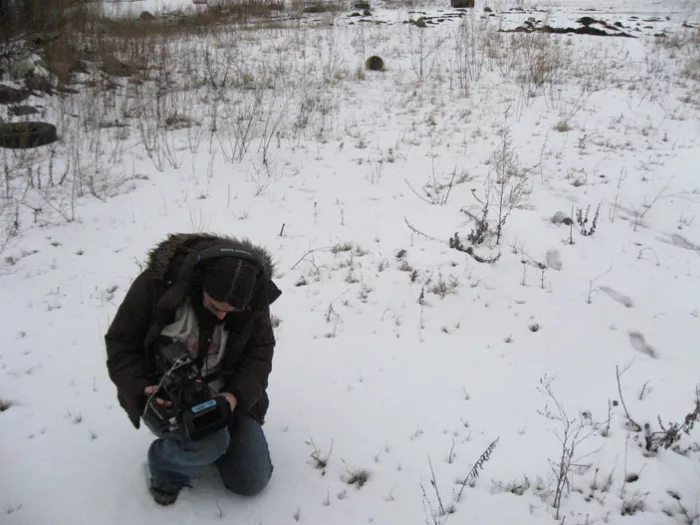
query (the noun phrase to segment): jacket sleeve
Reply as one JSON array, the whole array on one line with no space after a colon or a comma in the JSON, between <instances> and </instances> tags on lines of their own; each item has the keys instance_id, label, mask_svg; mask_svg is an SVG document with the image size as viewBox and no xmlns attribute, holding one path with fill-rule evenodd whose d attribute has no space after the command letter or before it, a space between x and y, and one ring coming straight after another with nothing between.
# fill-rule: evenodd
<instances>
[{"instance_id":1,"label":"jacket sleeve","mask_svg":"<svg viewBox=\"0 0 700 525\"><path fill-rule=\"evenodd\" d=\"M268 385L268 378L271 371L273 355L276 342L274 336L269 307L256 312L250 337L243 350L235 371L221 390L231 392L237 398L237 406L236 411L242 413L248 413L262 396Z\"/></svg>"},{"instance_id":2,"label":"jacket sleeve","mask_svg":"<svg viewBox=\"0 0 700 525\"><path fill-rule=\"evenodd\" d=\"M126 408L130 415L136 410L141 410L145 400L144 389L149 383L148 377L149 369L145 353L144 342L151 323L152 301L151 287L148 278L142 273L135 279L118 309L114 318L105 336L107 359L107 366L110 378L117 387L119 397L127 404Z\"/></svg>"}]
</instances>

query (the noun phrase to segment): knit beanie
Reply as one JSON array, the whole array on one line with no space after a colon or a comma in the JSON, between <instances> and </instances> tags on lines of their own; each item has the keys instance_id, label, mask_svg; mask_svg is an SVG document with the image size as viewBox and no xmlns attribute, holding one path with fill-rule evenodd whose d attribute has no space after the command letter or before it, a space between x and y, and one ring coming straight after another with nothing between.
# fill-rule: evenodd
<instances>
[{"instance_id":1,"label":"knit beanie","mask_svg":"<svg viewBox=\"0 0 700 525\"><path fill-rule=\"evenodd\" d=\"M257 283L258 269L253 262L236 257L220 257L209 262L203 267L202 280L202 289L215 301L225 303L237 309L243 309L250 303Z\"/></svg>"}]
</instances>

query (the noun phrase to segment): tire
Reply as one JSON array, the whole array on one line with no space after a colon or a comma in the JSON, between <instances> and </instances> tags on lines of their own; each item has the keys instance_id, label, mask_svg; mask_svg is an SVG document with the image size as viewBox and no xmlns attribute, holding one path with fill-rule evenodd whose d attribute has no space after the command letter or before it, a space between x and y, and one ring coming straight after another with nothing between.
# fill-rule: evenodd
<instances>
[{"instance_id":1,"label":"tire","mask_svg":"<svg viewBox=\"0 0 700 525\"><path fill-rule=\"evenodd\" d=\"M16 149L27 149L50 144L58 140L57 131L54 125L42 122L18 122L10 123L0 124L0 147Z\"/></svg>"},{"instance_id":2,"label":"tire","mask_svg":"<svg viewBox=\"0 0 700 525\"><path fill-rule=\"evenodd\" d=\"M384 68L384 62L382 58L378 56L370 56L365 63L366 68L373 71L382 71Z\"/></svg>"}]
</instances>

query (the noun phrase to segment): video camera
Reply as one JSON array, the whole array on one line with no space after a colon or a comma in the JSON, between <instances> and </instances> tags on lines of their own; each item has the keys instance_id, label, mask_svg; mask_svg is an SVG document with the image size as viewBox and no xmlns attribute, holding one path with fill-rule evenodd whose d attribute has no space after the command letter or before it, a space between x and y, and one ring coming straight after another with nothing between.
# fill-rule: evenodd
<instances>
[{"instance_id":1,"label":"video camera","mask_svg":"<svg viewBox=\"0 0 700 525\"><path fill-rule=\"evenodd\" d=\"M157 392L149 397L143 416L145 422L155 433L161 434L183 428L189 440L197 441L210 434L227 426L231 415L230 405L226 399L219 397L203 379L198 368L184 345L179 342L170 342L158 348L154 360L160 380ZM172 402L172 406L165 406L156 401L156 397Z\"/></svg>"}]
</instances>

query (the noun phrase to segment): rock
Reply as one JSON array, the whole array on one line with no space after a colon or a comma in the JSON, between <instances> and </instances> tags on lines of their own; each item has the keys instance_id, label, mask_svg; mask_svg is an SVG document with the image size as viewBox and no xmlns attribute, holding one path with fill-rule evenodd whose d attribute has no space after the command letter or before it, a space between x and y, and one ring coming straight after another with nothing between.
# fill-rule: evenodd
<instances>
[{"instance_id":1,"label":"rock","mask_svg":"<svg viewBox=\"0 0 700 525\"><path fill-rule=\"evenodd\" d=\"M151 21L156 20L156 17L148 11L144 11L140 14L139 19L143 21Z\"/></svg>"},{"instance_id":2,"label":"rock","mask_svg":"<svg viewBox=\"0 0 700 525\"><path fill-rule=\"evenodd\" d=\"M555 224L562 224L569 225L573 224L573 221L568 215L561 211L557 211L551 218L551 222Z\"/></svg>"},{"instance_id":3,"label":"rock","mask_svg":"<svg viewBox=\"0 0 700 525\"><path fill-rule=\"evenodd\" d=\"M452 8L474 8L475 6L475 0L450 0L450 4Z\"/></svg>"},{"instance_id":4,"label":"rock","mask_svg":"<svg viewBox=\"0 0 700 525\"><path fill-rule=\"evenodd\" d=\"M492 13L493 12L492 8L488 7L484 7L484 12L488 13Z\"/></svg>"},{"instance_id":5,"label":"rock","mask_svg":"<svg viewBox=\"0 0 700 525\"><path fill-rule=\"evenodd\" d=\"M357 9L368 10L370 9L370 4L367 2L357 2L353 4L353 7Z\"/></svg>"},{"instance_id":6,"label":"rock","mask_svg":"<svg viewBox=\"0 0 700 525\"><path fill-rule=\"evenodd\" d=\"M25 90L21 90L9 87L9 86L0 85L0 104L16 104L21 102L25 100L29 97L30 93Z\"/></svg>"},{"instance_id":7,"label":"rock","mask_svg":"<svg viewBox=\"0 0 700 525\"><path fill-rule=\"evenodd\" d=\"M420 28L424 28L428 26L427 25L424 18L421 17L416 21L414 23L415 26Z\"/></svg>"}]
</instances>

